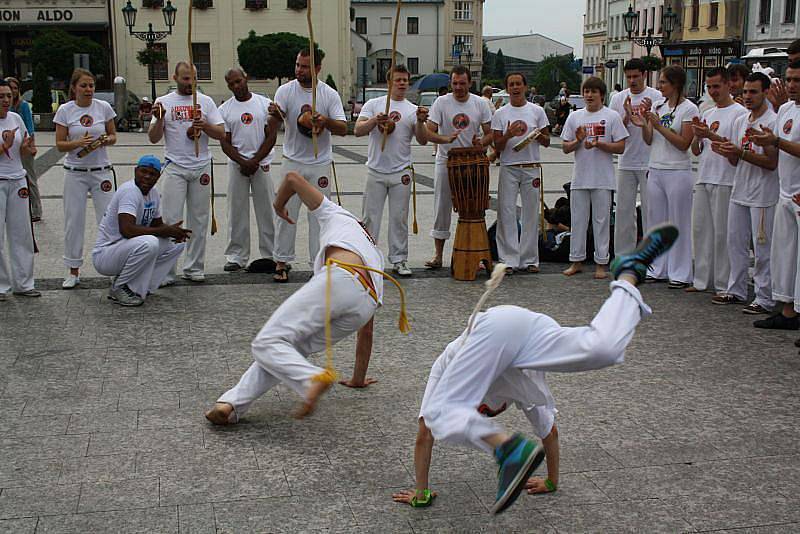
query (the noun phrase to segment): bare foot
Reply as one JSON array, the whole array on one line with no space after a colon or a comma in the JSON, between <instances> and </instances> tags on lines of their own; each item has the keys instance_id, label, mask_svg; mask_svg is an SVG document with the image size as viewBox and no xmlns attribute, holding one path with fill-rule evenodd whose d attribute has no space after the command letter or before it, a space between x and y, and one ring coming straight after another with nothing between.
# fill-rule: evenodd
<instances>
[{"instance_id":1,"label":"bare foot","mask_svg":"<svg viewBox=\"0 0 800 534\"><path fill-rule=\"evenodd\" d=\"M607 278L607 272L604 265L596 265L596 267L594 275L594 279L603 279Z\"/></svg>"},{"instance_id":2,"label":"bare foot","mask_svg":"<svg viewBox=\"0 0 800 534\"><path fill-rule=\"evenodd\" d=\"M443 258L434 256L432 259L425 262L425 267L429 269L438 269L442 268L443 262L442 264L442 259Z\"/></svg>"},{"instance_id":3,"label":"bare foot","mask_svg":"<svg viewBox=\"0 0 800 534\"><path fill-rule=\"evenodd\" d=\"M563 275L570 277L582 272L582 265L579 263L572 263L570 267L562 272Z\"/></svg>"},{"instance_id":4,"label":"bare foot","mask_svg":"<svg viewBox=\"0 0 800 534\"><path fill-rule=\"evenodd\" d=\"M684 289L684 291L688 293L692 293L701 292L703 291L693 286L690 286Z\"/></svg>"},{"instance_id":5,"label":"bare foot","mask_svg":"<svg viewBox=\"0 0 800 534\"><path fill-rule=\"evenodd\" d=\"M205 418L215 425L228 425L233 424L236 422L231 420L234 408L230 403L217 402L212 409L205 413Z\"/></svg>"},{"instance_id":6,"label":"bare foot","mask_svg":"<svg viewBox=\"0 0 800 534\"><path fill-rule=\"evenodd\" d=\"M302 419L307 416L312 414L320 397L331 387L332 383L322 382L313 382L309 389L307 398L300 407L294 414L295 419Z\"/></svg>"}]
</instances>

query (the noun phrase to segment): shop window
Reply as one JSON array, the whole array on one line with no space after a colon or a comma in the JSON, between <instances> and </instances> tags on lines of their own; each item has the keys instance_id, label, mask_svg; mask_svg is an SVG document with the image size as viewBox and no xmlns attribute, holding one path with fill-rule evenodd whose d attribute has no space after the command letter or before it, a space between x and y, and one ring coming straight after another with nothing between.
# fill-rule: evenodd
<instances>
[{"instance_id":1,"label":"shop window","mask_svg":"<svg viewBox=\"0 0 800 534\"><path fill-rule=\"evenodd\" d=\"M407 67L411 75L419 74L419 57L408 57L407 60Z\"/></svg>"},{"instance_id":2,"label":"shop window","mask_svg":"<svg viewBox=\"0 0 800 534\"><path fill-rule=\"evenodd\" d=\"M796 19L796 0L786 0L784 18L783 23L795 23Z\"/></svg>"},{"instance_id":3,"label":"shop window","mask_svg":"<svg viewBox=\"0 0 800 534\"><path fill-rule=\"evenodd\" d=\"M419 34L419 17L407 17L407 34L411 35L414 34Z\"/></svg>"},{"instance_id":4,"label":"shop window","mask_svg":"<svg viewBox=\"0 0 800 534\"><path fill-rule=\"evenodd\" d=\"M152 78L154 80L169 80L169 73L168 60L163 62L153 64L151 68ZM153 43L152 47L155 51L163 53L165 58L167 55L167 44L162 42Z\"/></svg>"},{"instance_id":5,"label":"shop window","mask_svg":"<svg viewBox=\"0 0 800 534\"><path fill-rule=\"evenodd\" d=\"M193 60L197 70L197 80L211 80L211 60L210 47L209 43L192 43L192 50Z\"/></svg>"},{"instance_id":6,"label":"shop window","mask_svg":"<svg viewBox=\"0 0 800 534\"><path fill-rule=\"evenodd\" d=\"M692 0L691 9L691 24L690 29L698 29L699 27L700 8L700 4L699 0Z\"/></svg>"},{"instance_id":7,"label":"shop window","mask_svg":"<svg viewBox=\"0 0 800 534\"><path fill-rule=\"evenodd\" d=\"M367 21L366 17L355 17L355 24L356 28L355 29L356 33L363 35L367 34Z\"/></svg>"},{"instance_id":8,"label":"shop window","mask_svg":"<svg viewBox=\"0 0 800 534\"><path fill-rule=\"evenodd\" d=\"M758 24L763 25L767 25L770 23L771 7L771 0L760 0Z\"/></svg>"},{"instance_id":9,"label":"shop window","mask_svg":"<svg viewBox=\"0 0 800 534\"><path fill-rule=\"evenodd\" d=\"M709 29L717 28L718 24L719 8L719 2L713 2L710 4L709 19L709 26L708 24Z\"/></svg>"}]
</instances>

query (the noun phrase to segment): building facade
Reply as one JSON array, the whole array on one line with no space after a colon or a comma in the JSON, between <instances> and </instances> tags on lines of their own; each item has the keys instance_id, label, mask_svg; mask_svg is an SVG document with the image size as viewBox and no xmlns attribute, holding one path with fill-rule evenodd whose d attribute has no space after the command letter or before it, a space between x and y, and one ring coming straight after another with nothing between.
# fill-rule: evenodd
<instances>
[{"instance_id":1,"label":"building facade","mask_svg":"<svg viewBox=\"0 0 800 534\"><path fill-rule=\"evenodd\" d=\"M230 96L223 76L228 68L238 66L237 49L240 40L245 39L252 29L259 35L286 31L302 36L308 36L306 9L291 8L298 3L293 0L204 0L205 10L195 7L193 13L193 58L198 70L198 84L202 92L219 101ZM351 57L350 24L350 2L346 0L326 0L312 3L312 19L315 40L325 54L320 78L324 80L330 73L344 101L354 93L353 64ZM139 95L150 95L150 82L147 68L137 63L136 53L145 47L143 42L129 35L121 10L125 0L112 0L112 26L117 73L127 79L128 88ZM188 1L173 1L173 5L178 9L176 25L172 34L156 45L167 54L168 62L154 69L158 94L164 94L175 86L172 75L176 62L188 59L186 12ZM138 10L135 30L146 30L149 22L157 30L165 29L161 10L162 0L133 0ZM278 80L251 80L250 87L257 92L273 95L278 85Z\"/></svg>"},{"instance_id":2,"label":"building facade","mask_svg":"<svg viewBox=\"0 0 800 534\"><path fill-rule=\"evenodd\" d=\"M587 0L584 18L583 47L583 72L584 78L591 76L605 77L606 52L608 20L608 0Z\"/></svg>"},{"instance_id":3,"label":"building facade","mask_svg":"<svg viewBox=\"0 0 800 534\"><path fill-rule=\"evenodd\" d=\"M572 54L574 52L573 47L537 33L532 33L526 35L504 36L486 36L482 39L486 44L489 52L496 54L501 49L506 58L511 57L533 62L539 62L548 57Z\"/></svg>"},{"instance_id":4,"label":"building facade","mask_svg":"<svg viewBox=\"0 0 800 534\"><path fill-rule=\"evenodd\" d=\"M746 21L745 53L760 48L787 48L791 42L800 38L800 26L798 19L798 0L752 0L747 4L745 17ZM780 74L786 69L786 59L761 60L762 65L769 64Z\"/></svg>"},{"instance_id":5,"label":"building facade","mask_svg":"<svg viewBox=\"0 0 800 534\"><path fill-rule=\"evenodd\" d=\"M448 70L453 66L459 64L466 65L470 70L474 86L481 87L481 71L483 62L482 53L483 44L482 37L483 33L482 28L484 0L445 0L445 50L443 50L444 64L444 70Z\"/></svg>"},{"instance_id":6,"label":"building facade","mask_svg":"<svg viewBox=\"0 0 800 534\"><path fill-rule=\"evenodd\" d=\"M610 62L607 69L606 80L609 91L617 84L625 88L624 63L633 58L638 58L648 55L647 48L635 42L635 38L645 37L651 35L658 38L665 38L662 26L662 19L665 8L664 0L608 0L608 34L607 55ZM630 40L625 29L624 16L630 6L638 18L637 31L631 35ZM661 50L660 46L655 46L648 53L655 57L661 57ZM655 81L656 73L650 73L648 82L652 85ZM612 62L615 66L611 67Z\"/></svg>"}]
</instances>

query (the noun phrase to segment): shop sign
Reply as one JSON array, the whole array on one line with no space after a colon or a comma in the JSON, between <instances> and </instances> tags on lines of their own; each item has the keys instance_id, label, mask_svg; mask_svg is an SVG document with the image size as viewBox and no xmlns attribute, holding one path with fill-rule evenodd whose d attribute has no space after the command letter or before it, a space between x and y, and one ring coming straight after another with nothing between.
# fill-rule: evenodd
<instances>
[{"instance_id":1,"label":"shop sign","mask_svg":"<svg viewBox=\"0 0 800 534\"><path fill-rule=\"evenodd\" d=\"M87 24L108 23L106 7L97 7L65 8L20 8L0 9L0 24L7 23L36 25L59 24Z\"/></svg>"}]
</instances>

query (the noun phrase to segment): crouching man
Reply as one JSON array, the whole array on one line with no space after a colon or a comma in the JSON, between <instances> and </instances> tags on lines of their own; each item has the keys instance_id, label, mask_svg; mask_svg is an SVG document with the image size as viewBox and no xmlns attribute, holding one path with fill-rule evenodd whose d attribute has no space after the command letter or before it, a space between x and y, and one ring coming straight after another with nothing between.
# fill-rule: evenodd
<instances>
[{"instance_id":1,"label":"crouching man","mask_svg":"<svg viewBox=\"0 0 800 534\"><path fill-rule=\"evenodd\" d=\"M163 223L161 212L159 191L154 187L161 174L161 163L155 156L147 155L140 158L134 172L134 180L122 184L114 195L101 221L95 246L92 252L93 264L98 273L113 277L108 298L123 306L138 306L143 304L147 295L155 291L164 280L183 250L185 241L190 237L191 231L181 228L182 220L170 226Z\"/></svg>"}]
</instances>

